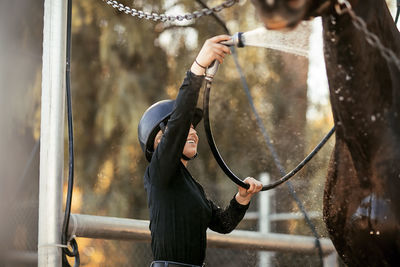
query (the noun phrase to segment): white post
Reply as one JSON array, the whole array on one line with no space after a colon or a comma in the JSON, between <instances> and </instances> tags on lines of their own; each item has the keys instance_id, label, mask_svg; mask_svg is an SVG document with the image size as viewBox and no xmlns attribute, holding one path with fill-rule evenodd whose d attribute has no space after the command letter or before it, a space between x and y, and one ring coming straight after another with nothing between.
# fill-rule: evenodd
<instances>
[{"instance_id":1,"label":"white post","mask_svg":"<svg viewBox=\"0 0 400 267\"><path fill-rule=\"evenodd\" d=\"M334 252L330 254L325 257L324 256L323 262L323 266L326 267L338 267L339 265L338 266L337 256L338 256L336 252Z\"/></svg>"},{"instance_id":2,"label":"white post","mask_svg":"<svg viewBox=\"0 0 400 267\"><path fill-rule=\"evenodd\" d=\"M44 7L43 54L42 77L41 116L40 159L39 215L38 248L38 267L46 267L61 266L61 249L57 245L61 243L62 207L63 158L64 131L65 81L66 33L67 1L61 0L45 0Z\"/></svg>"},{"instance_id":3,"label":"white post","mask_svg":"<svg viewBox=\"0 0 400 267\"><path fill-rule=\"evenodd\" d=\"M262 192L258 195L259 199L259 232L265 234L269 234L271 230L270 224L270 220L269 216L271 213L271 200L270 202L271 195L271 191L265 191L267 192ZM271 258L274 254L271 252L259 252L259 267L272 266L271 262ZM270 177L268 173L262 173L260 176L260 181L265 185L270 183Z\"/></svg>"}]
</instances>

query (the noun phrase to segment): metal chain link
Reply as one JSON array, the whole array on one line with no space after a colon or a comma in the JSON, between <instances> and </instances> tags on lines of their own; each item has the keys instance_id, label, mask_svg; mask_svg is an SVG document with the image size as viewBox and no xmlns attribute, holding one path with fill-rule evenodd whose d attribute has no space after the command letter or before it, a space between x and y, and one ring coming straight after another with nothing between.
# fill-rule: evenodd
<instances>
[{"instance_id":1,"label":"metal chain link","mask_svg":"<svg viewBox=\"0 0 400 267\"><path fill-rule=\"evenodd\" d=\"M212 8L205 8L199 11L196 11L192 13L188 13L183 15L172 15L152 13L134 9L126 6L122 4L117 1L107 0L103 0L107 4L120 11L132 16L149 20L165 22L166 21L175 21L190 20L199 18L203 16L211 15L211 14L219 12L224 9L230 7L240 1L238 0L227 0L223 3Z\"/></svg>"},{"instance_id":2,"label":"metal chain link","mask_svg":"<svg viewBox=\"0 0 400 267\"><path fill-rule=\"evenodd\" d=\"M356 15L352 8L350 4L347 0L338 0L338 4L335 5L336 12L340 15L347 13L351 16L353 25L355 26L355 28L364 33L366 41L373 47L377 48L385 60L390 63L394 63L400 71L400 60L394 52L390 49L384 46L378 36L368 30L366 22L360 17Z\"/></svg>"}]
</instances>

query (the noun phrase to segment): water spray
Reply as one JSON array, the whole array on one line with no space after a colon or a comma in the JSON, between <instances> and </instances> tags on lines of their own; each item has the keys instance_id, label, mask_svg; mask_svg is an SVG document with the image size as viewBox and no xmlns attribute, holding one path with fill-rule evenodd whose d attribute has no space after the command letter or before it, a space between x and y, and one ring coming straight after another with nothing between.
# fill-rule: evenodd
<instances>
[{"instance_id":1,"label":"water spray","mask_svg":"<svg viewBox=\"0 0 400 267\"><path fill-rule=\"evenodd\" d=\"M250 46L268 48L308 58L309 44L309 23L305 22L300 24L297 28L290 31L272 31L262 27L246 32L238 32L231 36L231 40L220 42L227 46L234 46L240 48ZM211 83L218 69L219 65L219 61L215 61L206 69L205 79Z\"/></svg>"}]
</instances>

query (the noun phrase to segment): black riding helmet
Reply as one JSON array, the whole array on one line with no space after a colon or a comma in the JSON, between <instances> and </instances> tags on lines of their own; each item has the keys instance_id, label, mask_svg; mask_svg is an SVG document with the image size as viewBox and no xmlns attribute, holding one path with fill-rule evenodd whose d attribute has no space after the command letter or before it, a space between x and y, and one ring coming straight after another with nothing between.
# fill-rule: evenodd
<instances>
[{"instance_id":1,"label":"black riding helmet","mask_svg":"<svg viewBox=\"0 0 400 267\"><path fill-rule=\"evenodd\" d=\"M139 123L138 128L138 136L139 142L147 160L150 162L152 156L154 144L154 139L157 134L161 129L161 125L166 125L171 115L175 108L175 100L163 100L154 104L147 109L144 113ZM194 127L201 121L203 113L201 109L197 108L196 107L194 115L192 119L192 123Z\"/></svg>"}]
</instances>

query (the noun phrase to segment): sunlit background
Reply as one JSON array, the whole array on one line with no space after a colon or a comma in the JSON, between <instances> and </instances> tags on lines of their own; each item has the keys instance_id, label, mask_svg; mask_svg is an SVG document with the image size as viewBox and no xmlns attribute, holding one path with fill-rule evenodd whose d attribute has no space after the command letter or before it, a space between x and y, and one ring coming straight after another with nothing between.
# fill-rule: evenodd
<instances>
[{"instance_id":1,"label":"sunlit background","mask_svg":"<svg viewBox=\"0 0 400 267\"><path fill-rule=\"evenodd\" d=\"M141 219L148 219L147 203L142 178L146 165L137 138L137 124L144 110L155 101L175 97L185 74L205 40L212 36L226 33L211 15L194 21L177 23L163 23L137 19L121 13L99 0L73 1L72 36L72 85L75 149L75 183L72 207L74 213ZM0 102L2 109L0 116L0 164L1 168L0 193L0 258L8 251L22 251L34 258L37 251L40 115L43 14L43 0L0 1ZM308 34L298 37L310 39L310 59L270 49L253 47L237 49L239 60L256 106L284 168L289 171L308 154L333 125L328 94L328 89L322 50L321 21L317 19L310 24ZM266 172L274 179L280 177L240 82L240 77L231 56L221 66L214 81L211 98L211 121L217 145L229 166L240 177L252 176L258 178ZM81 256L81 266L149 266L152 254L148 243L79 238L78 242ZM325 176L333 143L331 139L312 162L291 181L296 195L309 213L320 237L327 237L321 213ZM203 185L208 196L222 206L226 206L237 189L218 168L209 150L201 124L198 130L200 137L199 157L189 165L190 172ZM218 14L232 34L239 31L244 32L261 27L250 1L241 1L236 5ZM127 1L120 2L139 10L171 14L182 14L202 9L194 0L141 0ZM206 262L210 266L258 266L257 251L240 251L208 248ZM319 266L318 254L276 253L271 256L271 266ZM283 185L271 193L271 213L299 212L299 208L291 195L287 186ZM271 232L312 236L311 231L300 215L298 219L271 222ZM256 219L248 217L237 228L258 231L260 225ZM257 196L252 202L250 211L258 211L259 204ZM35 263L12 263L8 266L36 266ZM221 4L222 0L208 0L209 7ZM387 1L394 15L396 1Z\"/></svg>"}]
</instances>

